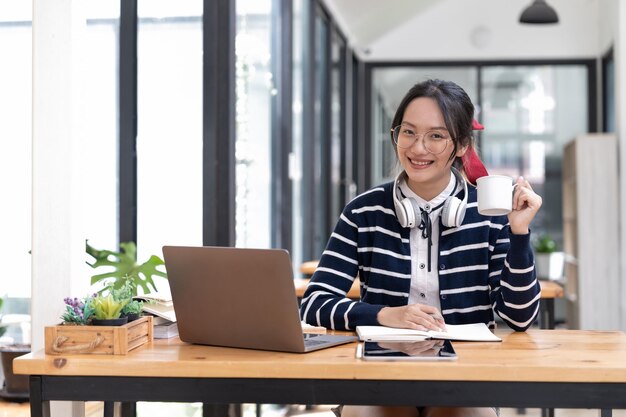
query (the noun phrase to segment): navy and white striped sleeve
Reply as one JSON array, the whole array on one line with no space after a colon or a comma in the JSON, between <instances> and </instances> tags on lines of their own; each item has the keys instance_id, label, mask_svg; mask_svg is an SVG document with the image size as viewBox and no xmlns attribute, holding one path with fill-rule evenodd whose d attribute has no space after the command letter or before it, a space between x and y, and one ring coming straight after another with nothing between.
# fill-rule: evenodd
<instances>
[{"instance_id":1,"label":"navy and white striped sleeve","mask_svg":"<svg viewBox=\"0 0 626 417\"><path fill-rule=\"evenodd\" d=\"M490 273L489 277L490 283L492 304L496 313L513 329L517 331L524 331L532 325L538 313L540 298L540 287L536 277L534 265L534 256L530 244L530 233L523 235L516 235L511 233L508 224L500 231L491 254L489 269Z\"/></svg>"},{"instance_id":2,"label":"navy and white striped sleeve","mask_svg":"<svg viewBox=\"0 0 626 417\"><path fill-rule=\"evenodd\" d=\"M300 310L301 319L307 323L312 325L341 330L354 330L357 325L378 324L376 317L379 311L384 306L377 306L347 298L347 294L358 274L359 269L358 250L358 234L357 215L350 210L350 203L341 215L322 255L317 268L302 299Z\"/></svg>"}]
</instances>

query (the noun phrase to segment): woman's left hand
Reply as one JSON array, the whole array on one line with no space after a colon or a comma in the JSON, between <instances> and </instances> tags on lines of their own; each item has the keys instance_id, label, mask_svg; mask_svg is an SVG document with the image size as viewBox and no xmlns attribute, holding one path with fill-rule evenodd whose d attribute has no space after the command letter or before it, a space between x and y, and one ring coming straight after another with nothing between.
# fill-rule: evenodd
<instances>
[{"instance_id":1,"label":"woman's left hand","mask_svg":"<svg viewBox=\"0 0 626 417\"><path fill-rule=\"evenodd\" d=\"M527 234L529 230L529 226L542 204L542 198L534 192L528 181L521 177L517 179L514 193L511 213L508 216L511 232L514 234Z\"/></svg>"}]
</instances>

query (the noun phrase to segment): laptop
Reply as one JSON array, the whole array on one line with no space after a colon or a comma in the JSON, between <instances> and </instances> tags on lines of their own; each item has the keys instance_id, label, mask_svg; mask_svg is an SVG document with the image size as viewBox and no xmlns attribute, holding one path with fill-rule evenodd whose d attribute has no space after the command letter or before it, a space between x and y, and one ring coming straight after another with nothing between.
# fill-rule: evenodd
<instances>
[{"instance_id":1,"label":"laptop","mask_svg":"<svg viewBox=\"0 0 626 417\"><path fill-rule=\"evenodd\" d=\"M223 247L198 247L164 246L163 253L181 341L199 344L289 352L304 353L354 341L357 337L320 334L303 334L294 283L291 262L288 252L281 249L254 249Z\"/></svg>"}]
</instances>

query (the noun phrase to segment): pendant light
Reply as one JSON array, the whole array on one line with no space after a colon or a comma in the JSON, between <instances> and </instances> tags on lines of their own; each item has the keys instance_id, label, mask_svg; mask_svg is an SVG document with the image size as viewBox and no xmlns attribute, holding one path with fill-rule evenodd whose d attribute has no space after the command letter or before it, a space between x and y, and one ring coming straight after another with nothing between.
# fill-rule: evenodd
<instances>
[{"instance_id":1,"label":"pendant light","mask_svg":"<svg viewBox=\"0 0 626 417\"><path fill-rule=\"evenodd\" d=\"M545 24L558 23L559 20L556 11L543 0L534 0L532 4L525 9L520 16L519 23L534 24Z\"/></svg>"}]
</instances>

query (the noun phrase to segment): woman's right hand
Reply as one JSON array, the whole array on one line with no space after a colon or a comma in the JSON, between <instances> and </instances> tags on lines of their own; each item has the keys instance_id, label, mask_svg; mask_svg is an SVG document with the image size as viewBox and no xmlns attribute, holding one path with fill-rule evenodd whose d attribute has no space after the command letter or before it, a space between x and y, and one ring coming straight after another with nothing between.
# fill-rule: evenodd
<instances>
[{"instance_id":1,"label":"woman's right hand","mask_svg":"<svg viewBox=\"0 0 626 417\"><path fill-rule=\"evenodd\" d=\"M409 305L396 307L385 307L379 311L377 317L379 324L390 327L414 329L417 330L424 330L445 331L445 323L443 317L438 309L431 306L420 304L413 304Z\"/></svg>"}]
</instances>

